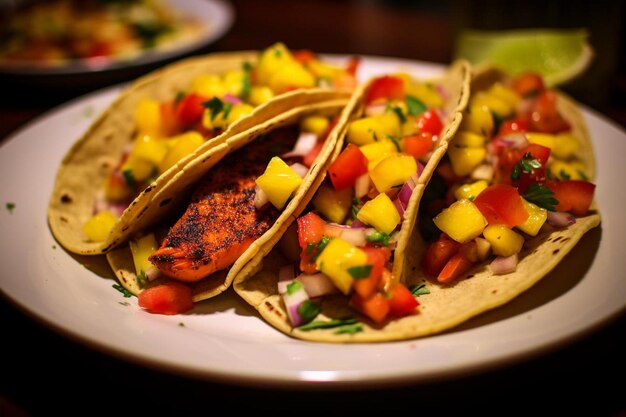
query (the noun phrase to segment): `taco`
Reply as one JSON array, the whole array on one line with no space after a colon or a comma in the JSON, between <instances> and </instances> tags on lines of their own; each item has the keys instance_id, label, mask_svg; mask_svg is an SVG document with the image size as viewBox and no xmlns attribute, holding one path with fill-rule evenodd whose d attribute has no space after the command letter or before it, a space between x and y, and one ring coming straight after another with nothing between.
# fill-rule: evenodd
<instances>
[{"instance_id":1,"label":"taco","mask_svg":"<svg viewBox=\"0 0 626 417\"><path fill-rule=\"evenodd\" d=\"M128 241L107 253L109 263L121 283L128 291L139 296L139 305L150 312L166 314L182 313L192 307L193 303L218 295L229 287L237 273L259 250L297 211L310 188L317 185L319 173L325 169L344 123L340 117L342 109L348 104L347 98L338 99L296 107L214 147L187 164L155 195L153 205L157 207L167 206L168 210L155 214L158 221L130 235Z\"/></svg>"},{"instance_id":2,"label":"taco","mask_svg":"<svg viewBox=\"0 0 626 417\"><path fill-rule=\"evenodd\" d=\"M428 182L459 126L469 98L470 68L466 61L457 61L438 79L420 80L403 73L374 77L358 89L347 108L348 121L327 170L319 178L320 186L303 201L302 214L290 224L283 224L283 233L275 235L244 268L233 283L234 290L257 310L264 319L280 331L300 339L331 342L360 342L383 341L413 337L416 328L411 322L424 316L420 304L411 292L410 283L414 273L410 241L416 228L418 204Z\"/></svg>"},{"instance_id":3,"label":"taco","mask_svg":"<svg viewBox=\"0 0 626 417\"><path fill-rule=\"evenodd\" d=\"M106 253L159 216L149 213L162 211L152 206L154 195L178 174L186 164L209 150L245 133L291 109L340 98L347 98L356 84L355 76L358 60L353 58L345 67L324 62L314 54L306 51L291 52L279 42L263 51L219 53L185 59L143 76L128 87L72 147L65 156L58 171L48 209L49 226L57 241L68 251L84 255L94 255Z\"/></svg>"}]
</instances>

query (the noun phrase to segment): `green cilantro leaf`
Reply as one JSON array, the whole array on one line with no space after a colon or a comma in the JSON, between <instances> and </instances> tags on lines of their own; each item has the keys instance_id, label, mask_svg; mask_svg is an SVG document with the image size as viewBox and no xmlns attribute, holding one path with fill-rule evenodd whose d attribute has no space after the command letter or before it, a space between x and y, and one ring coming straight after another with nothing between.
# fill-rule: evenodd
<instances>
[{"instance_id":1,"label":"green cilantro leaf","mask_svg":"<svg viewBox=\"0 0 626 417\"><path fill-rule=\"evenodd\" d=\"M360 265L347 268L347 272L350 274L353 279L363 279L369 277L372 269L374 265L368 264L364 265Z\"/></svg>"},{"instance_id":2,"label":"green cilantro leaf","mask_svg":"<svg viewBox=\"0 0 626 417\"><path fill-rule=\"evenodd\" d=\"M310 300L304 300L298 308L298 313L305 324L306 323L310 322L321 313L321 309L319 306Z\"/></svg>"},{"instance_id":3,"label":"green cilantro leaf","mask_svg":"<svg viewBox=\"0 0 626 417\"><path fill-rule=\"evenodd\" d=\"M388 105L388 108L396 114L402 124L405 123L406 123L407 119L402 109L398 106L392 105Z\"/></svg>"},{"instance_id":4,"label":"green cilantro leaf","mask_svg":"<svg viewBox=\"0 0 626 417\"><path fill-rule=\"evenodd\" d=\"M401 151L400 139L392 135L387 135L387 138L391 140L394 144L398 152L402 152Z\"/></svg>"},{"instance_id":5,"label":"green cilantro leaf","mask_svg":"<svg viewBox=\"0 0 626 417\"><path fill-rule=\"evenodd\" d=\"M125 288L122 286L118 284L113 284L112 287L121 293L122 293L125 298L129 298L129 297L133 296L133 294Z\"/></svg>"},{"instance_id":6,"label":"green cilantro leaf","mask_svg":"<svg viewBox=\"0 0 626 417\"><path fill-rule=\"evenodd\" d=\"M137 185L133 172L131 169L127 169L122 171L123 176L125 180L125 181L130 188L135 188Z\"/></svg>"},{"instance_id":7,"label":"green cilantro leaf","mask_svg":"<svg viewBox=\"0 0 626 417\"><path fill-rule=\"evenodd\" d=\"M367 241L373 243L378 243L384 246L388 246L390 237L389 234L383 232L377 231L365 237Z\"/></svg>"},{"instance_id":8,"label":"green cilantro leaf","mask_svg":"<svg viewBox=\"0 0 626 417\"><path fill-rule=\"evenodd\" d=\"M306 331L317 329L335 328L347 325L357 324L357 319L350 317L346 318L342 318L325 321L312 321L304 325L298 326L298 329Z\"/></svg>"},{"instance_id":9,"label":"green cilantro leaf","mask_svg":"<svg viewBox=\"0 0 626 417\"><path fill-rule=\"evenodd\" d=\"M242 64L244 65L243 66L244 76L242 80L242 96L244 99L249 97L251 92L251 79L252 65L247 61Z\"/></svg>"},{"instance_id":10,"label":"green cilantro leaf","mask_svg":"<svg viewBox=\"0 0 626 417\"><path fill-rule=\"evenodd\" d=\"M413 96L407 95L406 98L406 102L407 106L408 114L412 116L417 116L425 112L428 108L423 102Z\"/></svg>"},{"instance_id":11,"label":"green cilantro leaf","mask_svg":"<svg viewBox=\"0 0 626 417\"><path fill-rule=\"evenodd\" d=\"M363 331L363 327L361 323L358 323L354 324L350 324L342 326L340 326L336 332L333 333L337 334L353 334L358 333Z\"/></svg>"},{"instance_id":12,"label":"green cilantro leaf","mask_svg":"<svg viewBox=\"0 0 626 417\"><path fill-rule=\"evenodd\" d=\"M559 204L559 202L554 196L554 192L549 188L547 186L535 183L530 186L528 190L523 196L525 200L545 209L549 211L555 211L555 206Z\"/></svg>"},{"instance_id":13,"label":"green cilantro leaf","mask_svg":"<svg viewBox=\"0 0 626 417\"><path fill-rule=\"evenodd\" d=\"M426 284L422 283L423 284L416 284L411 286L410 289L411 292L415 297L427 294L430 294L430 290L427 288Z\"/></svg>"},{"instance_id":14,"label":"green cilantro leaf","mask_svg":"<svg viewBox=\"0 0 626 417\"><path fill-rule=\"evenodd\" d=\"M316 249L316 253L312 256L310 260L311 262L315 262L321 253L328 244L330 242L330 238L326 237L328 236L323 236L321 240L319 241L315 247Z\"/></svg>"},{"instance_id":15,"label":"green cilantro leaf","mask_svg":"<svg viewBox=\"0 0 626 417\"><path fill-rule=\"evenodd\" d=\"M205 108L209 109L211 117L211 120L214 120L217 115L224 110L224 102L217 97L213 97L213 98L209 100L202 103L202 104Z\"/></svg>"},{"instance_id":16,"label":"green cilantro leaf","mask_svg":"<svg viewBox=\"0 0 626 417\"><path fill-rule=\"evenodd\" d=\"M12 214L15 207L15 203L11 202L7 202L5 206L7 210L10 214Z\"/></svg>"},{"instance_id":17,"label":"green cilantro leaf","mask_svg":"<svg viewBox=\"0 0 626 417\"><path fill-rule=\"evenodd\" d=\"M560 177L565 180L569 180L571 178L569 174L564 170L562 169L559 173Z\"/></svg>"}]
</instances>

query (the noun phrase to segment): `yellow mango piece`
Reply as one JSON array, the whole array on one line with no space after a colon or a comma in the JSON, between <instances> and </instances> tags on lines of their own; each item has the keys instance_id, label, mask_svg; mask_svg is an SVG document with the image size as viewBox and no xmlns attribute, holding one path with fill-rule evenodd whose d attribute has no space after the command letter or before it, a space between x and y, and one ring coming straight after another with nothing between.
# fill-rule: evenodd
<instances>
[{"instance_id":1,"label":"yellow mango piece","mask_svg":"<svg viewBox=\"0 0 626 417\"><path fill-rule=\"evenodd\" d=\"M414 97L424 103L428 108L439 108L443 107L445 103L443 98L433 83L427 82L414 82L408 73L406 76L402 76L405 82L405 88L406 94Z\"/></svg>"},{"instance_id":2,"label":"yellow mango piece","mask_svg":"<svg viewBox=\"0 0 626 417\"><path fill-rule=\"evenodd\" d=\"M558 159L551 159L548 168L552 176L556 178L563 179L573 179L577 180L582 179L586 179L585 171L585 167L583 163L579 161L566 162Z\"/></svg>"},{"instance_id":3,"label":"yellow mango piece","mask_svg":"<svg viewBox=\"0 0 626 417\"><path fill-rule=\"evenodd\" d=\"M174 165L183 158L195 151L204 141L204 140L201 134L195 131L190 131L176 137L176 140L173 145L167 152L159 165L159 172L162 173Z\"/></svg>"},{"instance_id":4,"label":"yellow mango piece","mask_svg":"<svg viewBox=\"0 0 626 417\"><path fill-rule=\"evenodd\" d=\"M479 134L467 131L459 131L454 137L451 142L451 145L462 147L483 147L485 143L486 139L484 135Z\"/></svg>"},{"instance_id":5,"label":"yellow mango piece","mask_svg":"<svg viewBox=\"0 0 626 417\"><path fill-rule=\"evenodd\" d=\"M140 182L146 180L152 176L156 168L156 166L151 162L145 159L138 157L132 153L131 153L121 168L121 172L129 172L134 180Z\"/></svg>"},{"instance_id":6,"label":"yellow mango piece","mask_svg":"<svg viewBox=\"0 0 626 417\"><path fill-rule=\"evenodd\" d=\"M555 147L556 141L556 136L554 135L543 133L529 132L525 134L527 138L530 143L538 144L550 148L552 151Z\"/></svg>"},{"instance_id":7,"label":"yellow mango piece","mask_svg":"<svg viewBox=\"0 0 626 417\"><path fill-rule=\"evenodd\" d=\"M330 122L328 118L323 116L314 115L305 117L300 123L300 127L303 132L308 132L316 134L318 136L322 136L328 129L330 125Z\"/></svg>"},{"instance_id":8,"label":"yellow mango piece","mask_svg":"<svg viewBox=\"0 0 626 417\"><path fill-rule=\"evenodd\" d=\"M226 93L226 89L222 80L221 77L215 74L200 74L193 78L190 87L190 92L195 93L206 98L221 97Z\"/></svg>"},{"instance_id":9,"label":"yellow mango piece","mask_svg":"<svg viewBox=\"0 0 626 417\"><path fill-rule=\"evenodd\" d=\"M483 233L484 238L490 243L492 252L496 255L506 257L520 252L524 242L524 238L519 234L502 224L488 225L484 230Z\"/></svg>"},{"instance_id":10,"label":"yellow mango piece","mask_svg":"<svg viewBox=\"0 0 626 417\"><path fill-rule=\"evenodd\" d=\"M342 70L334 66L320 60L314 59L307 63L307 67L316 77L321 78L326 78L332 80L336 78L338 72L341 72Z\"/></svg>"},{"instance_id":11,"label":"yellow mango piece","mask_svg":"<svg viewBox=\"0 0 626 417\"><path fill-rule=\"evenodd\" d=\"M517 226L520 230L527 234L531 236L536 236L539 231L547 219L547 210L527 201L522 197L522 202L526 211L528 212L529 216L526 221L522 224Z\"/></svg>"},{"instance_id":12,"label":"yellow mango piece","mask_svg":"<svg viewBox=\"0 0 626 417\"><path fill-rule=\"evenodd\" d=\"M323 217L332 222L337 223L342 223L348 214L352 206L353 193L353 189L350 187L338 192L332 187L323 185L319 188L314 197L312 203L316 210L318 210Z\"/></svg>"},{"instance_id":13,"label":"yellow mango piece","mask_svg":"<svg viewBox=\"0 0 626 417\"><path fill-rule=\"evenodd\" d=\"M564 133L556 135L554 146L552 149L551 155L561 159L567 159L573 156L577 152L580 147L580 143L576 137L570 133Z\"/></svg>"},{"instance_id":14,"label":"yellow mango piece","mask_svg":"<svg viewBox=\"0 0 626 417\"><path fill-rule=\"evenodd\" d=\"M110 232L117 219L115 215L108 211L101 211L85 222L83 226L83 231L89 240L93 242L100 242L104 241Z\"/></svg>"},{"instance_id":15,"label":"yellow mango piece","mask_svg":"<svg viewBox=\"0 0 626 417\"><path fill-rule=\"evenodd\" d=\"M400 222L401 218L396 207L389 197L385 194L381 193L373 199L366 202L359 211L356 218L380 231L389 234L393 231Z\"/></svg>"},{"instance_id":16,"label":"yellow mango piece","mask_svg":"<svg viewBox=\"0 0 626 417\"><path fill-rule=\"evenodd\" d=\"M269 79L268 85L275 93L281 93L293 88L310 88L315 86L316 82L315 78L312 73L306 70L302 64L294 60L285 64L278 68L274 74Z\"/></svg>"},{"instance_id":17,"label":"yellow mango piece","mask_svg":"<svg viewBox=\"0 0 626 417\"><path fill-rule=\"evenodd\" d=\"M243 88L243 80L245 75L243 70L239 70L235 71L230 71L226 73L223 77L222 83L224 88L224 93L231 94L237 96L241 95Z\"/></svg>"},{"instance_id":18,"label":"yellow mango piece","mask_svg":"<svg viewBox=\"0 0 626 417\"><path fill-rule=\"evenodd\" d=\"M337 237L332 239L317 258L316 263L317 268L331 279L337 288L345 294L348 294L351 290L354 278L348 270L353 267L360 267L368 264L368 259L366 253L362 250L341 238Z\"/></svg>"},{"instance_id":19,"label":"yellow mango piece","mask_svg":"<svg viewBox=\"0 0 626 417\"><path fill-rule=\"evenodd\" d=\"M256 179L256 183L265 193L270 201L276 208L281 209L285 206L289 199L302 183L302 178L279 157L275 156L270 161L264 173Z\"/></svg>"},{"instance_id":20,"label":"yellow mango piece","mask_svg":"<svg viewBox=\"0 0 626 417\"><path fill-rule=\"evenodd\" d=\"M387 138L388 135L399 137L400 131L400 122L396 114L391 112L387 112L380 115L364 117L350 123L348 127L347 137L347 141L356 145L360 146Z\"/></svg>"},{"instance_id":21,"label":"yellow mango piece","mask_svg":"<svg viewBox=\"0 0 626 417\"><path fill-rule=\"evenodd\" d=\"M491 137L494 129L494 123L493 116L486 105L472 104L467 109L463 116L459 131L466 131L482 135L486 137Z\"/></svg>"},{"instance_id":22,"label":"yellow mango piece","mask_svg":"<svg viewBox=\"0 0 626 417\"><path fill-rule=\"evenodd\" d=\"M520 102L521 98L515 91L501 83L497 82L489 88L488 93L489 94L498 98L507 103L510 107L514 109L518 104Z\"/></svg>"},{"instance_id":23,"label":"yellow mango piece","mask_svg":"<svg viewBox=\"0 0 626 417\"><path fill-rule=\"evenodd\" d=\"M166 142L148 135L139 135L135 141L133 148L132 154L139 158L149 161L155 165L159 164L167 152L167 146Z\"/></svg>"},{"instance_id":24,"label":"yellow mango piece","mask_svg":"<svg viewBox=\"0 0 626 417\"><path fill-rule=\"evenodd\" d=\"M122 174L115 173L107 176L104 182L104 195L107 200L113 202L121 202L127 199L131 196L133 192L129 186L125 178Z\"/></svg>"},{"instance_id":25,"label":"yellow mango piece","mask_svg":"<svg viewBox=\"0 0 626 417\"><path fill-rule=\"evenodd\" d=\"M451 238L460 243L465 243L481 235L487 225L487 221L475 204L468 199L462 199L455 202L447 208L441 211L433 220L437 227Z\"/></svg>"},{"instance_id":26,"label":"yellow mango piece","mask_svg":"<svg viewBox=\"0 0 626 417\"><path fill-rule=\"evenodd\" d=\"M509 116L513 113L514 108L507 103L507 102L496 96L489 94L483 91L476 93L471 100L471 105L485 106L492 112L496 113L501 118Z\"/></svg>"},{"instance_id":27,"label":"yellow mango piece","mask_svg":"<svg viewBox=\"0 0 626 417\"><path fill-rule=\"evenodd\" d=\"M129 244L135 268L136 274L139 275L155 267L148 259L149 256L159 248L154 233L150 233L143 236L129 240Z\"/></svg>"},{"instance_id":28,"label":"yellow mango piece","mask_svg":"<svg viewBox=\"0 0 626 417\"><path fill-rule=\"evenodd\" d=\"M141 99L138 104L134 116L135 123L140 134L155 136L157 137L161 135L161 124L162 120L161 115L160 104L158 101L149 99Z\"/></svg>"},{"instance_id":29,"label":"yellow mango piece","mask_svg":"<svg viewBox=\"0 0 626 417\"><path fill-rule=\"evenodd\" d=\"M239 119L252 113L254 109L254 107L248 104L243 103L239 103L232 106L230 112L229 110L228 116L226 120L226 128L232 124Z\"/></svg>"},{"instance_id":30,"label":"yellow mango piece","mask_svg":"<svg viewBox=\"0 0 626 417\"><path fill-rule=\"evenodd\" d=\"M473 201L480 192L487 188L489 184L486 180L480 180L473 183L468 184L464 184L460 186L454 191L454 195L457 200L466 199Z\"/></svg>"},{"instance_id":31,"label":"yellow mango piece","mask_svg":"<svg viewBox=\"0 0 626 417\"><path fill-rule=\"evenodd\" d=\"M265 49L261 54L256 70L256 74L259 84L268 85L273 75L283 66L294 61L292 54L284 44L279 42Z\"/></svg>"},{"instance_id":32,"label":"yellow mango piece","mask_svg":"<svg viewBox=\"0 0 626 417\"><path fill-rule=\"evenodd\" d=\"M370 177L376 188L380 193L384 193L394 188L402 185L413 175L417 172L417 164L414 157L406 154L396 153L386 157L375 166L370 172Z\"/></svg>"},{"instance_id":33,"label":"yellow mango piece","mask_svg":"<svg viewBox=\"0 0 626 417\"><path fill-rule=\"evenodd\" d=\"M251 104L257 106L266 102L270 100L274 97L274 93L270 87L264 86L253 86L250 90L250 94L248 99Z\"/></svg>"},{"instance_id":34,"label":"yellow mango piece","mask_svg":"<svg viewBox=\"0 0 626 417\"><path fill-rule=\"evenodd\" d=\"M365 156L368 161L368 170L372 169L383 159L392 154L399 153L396 145L393 141L386 139L364 145L359 147L362 152Z\"/></svg>"},{"instance_id":35,"label":"yellow mango piece","mask_svg":"<svg viewBox=\"0 0 626 417\"><path fill-rule=\"evenodd\" d=\"M486 149L483 147L460 147L453 144L447 149L447 154L450 160L453 172L456 176L463 177L472 173L472 171L482 163L486 156Z\"/></svg>"}]
</instances>

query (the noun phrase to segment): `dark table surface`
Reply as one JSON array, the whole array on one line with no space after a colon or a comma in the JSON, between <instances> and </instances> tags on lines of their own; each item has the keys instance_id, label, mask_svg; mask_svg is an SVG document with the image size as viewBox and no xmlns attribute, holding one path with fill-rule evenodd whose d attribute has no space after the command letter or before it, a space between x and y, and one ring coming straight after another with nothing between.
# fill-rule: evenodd
<instances>
[{"instance_id":1,"label":"dark table surface","mask_svg":"<svg viewBox=\"0 0 626 417\"><path fill-rule=\"evenodd\" d=\"M362 389L295 391L226 384L215 381L205 381L164 373L116 358L68 339L45 326L8 300L0 297L0 322L3 326L0 402L0 415L71 415L93 410L105 413L215 414L217 405L224 413L259 412L321 412L324 416L366 411L379 412L409 411L413 415L459 415L467 412L487 414L563 414L606 416L626 416L626 385L621 378L626 370L626 316L622 314L590 332L540 355L477 373L425 383ZM283 41L292 49L305 48L324 53L377 55L444 63L451 62L456 31L462 25L474 24L480 27L490 27L490 21L477 19L459 2L413 1L301 1L276 0L269 2L233 0L236 14L235 24L224 37L200 52L261 49L277 41ZM626 78L622 24L622 4L616 1L601 12L585 13L588 2L574 2L582 11L565 19L549 21L550 13L533 14L537 26L590 26L600 62L590 69L589 78L563 87L581 102L605 115L622 127L626 126ZM43 88L0 80L0 140L43 113L66 101L107 85L129 80L114 77L86 85ZM594 13L614 16L603 25L614 24L610 42L601 41L603 35ZM526 1L527 7L543 7L540 2ZM563 11L551 10L552 14L563 17ZM518 2L507 3L513 11Z\"/></svg>"}]
</instances>

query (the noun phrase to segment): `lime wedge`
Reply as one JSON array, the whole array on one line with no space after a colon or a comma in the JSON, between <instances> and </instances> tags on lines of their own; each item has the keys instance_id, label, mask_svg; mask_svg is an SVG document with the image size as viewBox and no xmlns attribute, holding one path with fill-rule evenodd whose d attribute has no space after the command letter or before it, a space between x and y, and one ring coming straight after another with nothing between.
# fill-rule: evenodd
<instances>
[{"instance_id":1,"label":"lime wedge","mask_svg":"<svg viewBox=\"0 0 626 417\"><path fill-rule=\"evenodd\" d=\"M505 31L465 31L458 37L455 50L455 58L465 58L474 65L493 64L514 75L524 71L534 71L543 75L545 83L551 86L565 83L582 74L589 66L593 57L593 49L588 42L588 32L583 29L569 30L529 29Z\"/></svg>"}]
</instances>

